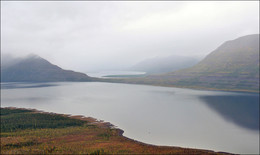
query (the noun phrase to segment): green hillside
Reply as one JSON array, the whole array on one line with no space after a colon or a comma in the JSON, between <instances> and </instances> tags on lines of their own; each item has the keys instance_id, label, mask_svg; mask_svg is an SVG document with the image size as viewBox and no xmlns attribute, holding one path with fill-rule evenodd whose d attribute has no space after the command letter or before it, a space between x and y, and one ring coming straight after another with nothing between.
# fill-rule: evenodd
<instances>
[{"instance_id":1,"label":"green hillside","mask_svg":"<svg viewBox=\"0 0 260 155\"><path fill-rule=\"evenodd\" d=\"M147 84L167 86L172 86L193 88L208 89L228 90L235 91L248 91L259 92L259 34L254 34L241 37L234 40L228 41L222 44L222 45L212 52L201 61L193 67L165 74L154 75L148 76L144 78L126 79L120 82L143 84Z\"/></svg>"},{"instance_id":2,"label":"green hillside","mask_svg":"<svg viewBox=\"0 0 260 155\"><path fill-rule=\"evenodd\" d=\"M259 35L257 34L255 35L250 35L242 37L239 38L231 41L228 41L221 45L221 46L211 53L204 59L196 65L188 70L188 71L195 72L212 72L216 73L216 72L220 73L224 72L225 73L251 73L259 75L260 74L256 74L259 72Z\"/></svg>"}]
</instances>

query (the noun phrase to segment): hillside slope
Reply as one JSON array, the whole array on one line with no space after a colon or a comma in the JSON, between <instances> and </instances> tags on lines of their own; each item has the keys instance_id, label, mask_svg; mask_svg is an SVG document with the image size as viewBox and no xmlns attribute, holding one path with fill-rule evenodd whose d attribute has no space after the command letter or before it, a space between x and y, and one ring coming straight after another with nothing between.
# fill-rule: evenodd
<instances>
[{"instance_id":1,"label":"hillside slope","mask_svg":"<svg viewBox=\"0 0 260 155\"><path fill-rule=\"evenodd\" d=\"M166 86L182 87L204 89L224 90L235 91L242 91L259 92L259 34L254 34L241 37L234 40L228 41L223 44L204 58L204 59L194 66L189 68L165 74L156 75L152 75L142 78L122 79L120 82L128 83L157 85Z\"/></svg>"},{"instance_id":2,"label":"hillside slope","mask_svg":"<svg viewBox=\"0 0 260 155\"><path fill-rule=\"evenodd\" d=\"M168 84L167 83L179 86L199 87L210 88L223 89L242 90L246 90L259 91L259 35L255 34L242 37L234 40L228 41L223 44L204 59L193 67L186 69L162 75L156 76L151 76L148 78L155 79L160 79L160 81L164 81L164 84Z\"/></svg>"},{"instance_id":3,"label":"hillside slope","mask_svg":"<svg viewBox=\"0 0 260 155\"><path fill-rule=\"evenodd\" d=\"M221 45L221 46L211 53L204 59L199 63L190 69L190 71L197 72L225 72L232 73L230 72L237 73L252 73L256 74L259 70L259 36L260 35L256 34L254 35L250 35L242 37L239 38L231 41L228 41Z\"/></svg>"},{"instance_id":4,"label":"hillside slope","mask_svg":"<svg viewBox=\"0 0 260 155\"><path fill-rule=\"evenodd\" d=\"M139 71L143 71L149 74L158 73L165 73L182 69L190 67L198 63L199 60L200 59L187 56L186 56L170 55L172 56L164 57L156 57L151 59L147 59L138 63L129 69L130 70Z\"/></svg>"},{"instance_id":5,"label":"hillside slope","mask_svg":"<svg viewBox=\"0 0 260 155\"><path fill-rule=\"evenodd\" d=\"M1 64L1 82L45 82L66 81L90 81L93 79L91 78L85 74L68 70L64 70L61 68L57 66L52 64L48 61L38 56L33 55L22 59L15 59L12 61L8 61L8 63L6 64Z\"/></svg>"}]
</instances>

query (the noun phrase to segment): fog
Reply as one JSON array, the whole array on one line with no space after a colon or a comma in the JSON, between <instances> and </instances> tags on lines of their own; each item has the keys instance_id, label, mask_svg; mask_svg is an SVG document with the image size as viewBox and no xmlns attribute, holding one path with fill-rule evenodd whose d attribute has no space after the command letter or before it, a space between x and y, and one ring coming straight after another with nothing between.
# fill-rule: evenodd
<instances>
[{"instance_id":1,"label":"fog","mask_svg":"<svg viewBox=\"0 0 260 155\"><path fill-rule=\"evenodd\" d=\"M182 2L172 1L156 2L152 1L148 2L126 2L122 1L118 2L100 1L95 2L91 1L79 1L75 2L63 1L56 2L46 1L27 2L1 1L1 54L11 54L17 56L23 56L31 53L36 54L65 69L70 69L83 72L124 69L146 59L161 56L177 55L203 57L214 50L224 42L245 35L259 33L259 1L244 2L240 1L195 2Z\"/></svg>"}]
</instances>

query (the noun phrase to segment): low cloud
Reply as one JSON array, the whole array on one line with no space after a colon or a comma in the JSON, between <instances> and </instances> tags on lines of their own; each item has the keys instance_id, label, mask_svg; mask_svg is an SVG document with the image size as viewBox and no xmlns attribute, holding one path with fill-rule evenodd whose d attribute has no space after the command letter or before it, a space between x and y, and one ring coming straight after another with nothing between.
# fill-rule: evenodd
<instances>
[{"instance_id":1,"label":"low cloud","mask_svg":"<svg viewBox=\"0 0 260 155\"><path fill-rule=\"evenodd\" d=\"M72 69L84 72L91 71L104 70L123 69L129 67L142 60L156 56L179 55L184 55L204 56L216 48L225 41L234 39L240 36L255 33L259 33L259 1L241 2L242 1L226 2L222 1L216 2L179 2L175 1L169 2L166 1L162 2L106 2L100 1L96 2L84 1L71 2L67 1L54 2L48 1L26 2L2 1L1 6L1 52L13 54L18 56L25 55L32 53L37 54L66 69Z\"/></svg>"}]
</instances>

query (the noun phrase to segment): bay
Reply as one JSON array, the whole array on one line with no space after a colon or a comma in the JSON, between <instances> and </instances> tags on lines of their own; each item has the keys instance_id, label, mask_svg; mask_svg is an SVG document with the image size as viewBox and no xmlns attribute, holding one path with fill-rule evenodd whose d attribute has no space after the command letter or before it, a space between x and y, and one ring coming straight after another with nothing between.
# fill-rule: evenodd
<instances>
[{"instance_id":1,"label":"bay","mask_svg":"<svg viewBox=\"0 0 260 155\"><path fill-rule=\"evenodd\" d=\"M187 89L125 84L90 82L58 82L56 83L1 83L1 107L9 107L32 108L50 112L89 116L108 121L123 130L126 137L150 144L186 147L245 154L259 154L259 95L255 93L245 93L218 91L207 91Z\"/></svg>"}]
</instances>

